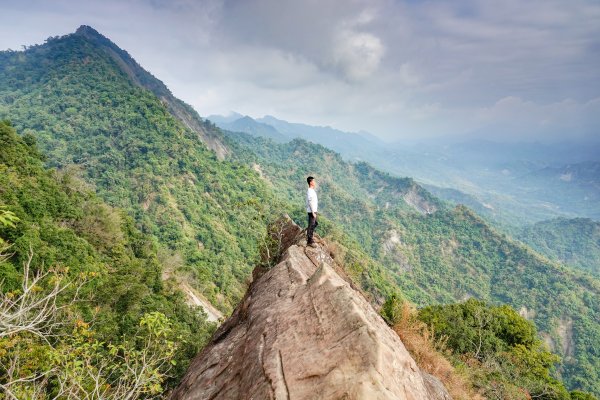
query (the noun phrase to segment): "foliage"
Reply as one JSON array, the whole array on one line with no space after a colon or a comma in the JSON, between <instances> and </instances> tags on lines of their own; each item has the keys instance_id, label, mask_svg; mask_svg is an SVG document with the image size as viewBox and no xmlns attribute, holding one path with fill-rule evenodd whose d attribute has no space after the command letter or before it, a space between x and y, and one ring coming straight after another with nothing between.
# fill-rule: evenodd
<instances>
[{"instance_id":1,"label":"foliage","mask_svg":"<svg viewBox=\"0 0 600 400\"><path fill-rule=\"evenodd\" d=\"M176 340L181 341L172 337L171 323L162 313L154 312L142 316L138 333L131 339L125 339L119 344L100 342L88 324L78 319L69 324L58 322L59 315L54 315L42 322L63 328L41 334L34 334L24 329L0 338L0 388L4 394L0 393L0 398L15 399L21 398L34 399L59 398L82 399L86 398L121 399L155 398L165 390L162 385L171 367L175 365ZM71 332L64 331L69 325L73 327ZM43 315L37 315L39 320Z\"/></svg>"},{"instance_id":2,"label":"foliage","mask_svg":"<svg viewBox=\"0 0 600 400\"><path fill-rule=\"evenodd\" d=\"M388 324L388 325L392 326L398 323L402 319L403 313L403 306L405 301L400 298L397 294L393 294L390 296L388 296L382 306L380 313L381 315Z\"/></svg>"},{"instance_id":3,"label":"foliage","mask_svg":"<svg viewBox=\"0 0 600 400\"><path fill-rule=\"evenodd\" d=\"M483 399L480 392L476 390L477 382L473 381L470 371L461 365L453 366L450 361L448 349L445 337L436 337L430 327L418 319L418 312L409 302L401 300L394 296L390 296L384 304L381 313L401 339L420 369L440 379L452 398L458 400L476 400ZM393 317L389 318L391 313Z\"/></svg>"},{"instance_id":4,"label":"foliage","mask_svg":"<svg viewBox=\"0 0 600 400\"><path fill-rule=\"evenodd\" d=\"M571 391L570 394L572 400L596 400L596 397L591 394L579 391Z\"/></svg>"},{"instance_id":5,"label":"foliage","mask_svg":"<svg viewBox=\"0 0 600 400\"><path fill-rule=\"evenodd\" d=\"M135 228L132 220L122 212L105 204L92 193L70 172L59 173L44 168L35 143L21 139L10 125L0 122L0 202L3 216L12 216L0 225L0 236L11 247L0 263L0 275L2 299L2 326L19 326L17 322L30 315L39 315L32 320L45 323L39 326L27 324L28 329L21 331L4 330L3 340L4 356L19 360L19 370L26 374L37 376L47 384L54 367L46 362L54 350L65 356L82 343L67 340L75 323L89 325L93 340L103 344L97 346L98 353L91 358L98 362L109 355L99 350L107 346L127 346L128 362L134 362L144 347L143 341L133 339L150 335L149 331L138 328L138 322L157 312L169 320L170 340L174 345L172 376L166 383L171 386L185 370L190 360L207 341L214 327L206 322L203 314L185 304L184 295L168 282L162 281L156 246L152 239ZM41 294L47 294L52 301L42 301ZM35 308L41 305L50 307L48 312ZM24 359L23 352L34 352ZM46 329L49 320L53 329ZM85 285L77 283L83 277ZM12 365L2 360L1 365ZM167 343L160 338L162 347ZM116 358L111 356L102 362Z\"/></svg>"},{"instance_id":6,"label":"foliage","mask_svg":"<svg viewBox=\"0 0 600 400\"><path fill-rule=\"evenodd\" d=\"M12 227L14 228L15 227L15 223L19 221L19 218L12 212L6 209L6 206L0 206L0 225Z\"/></svg>"},{"instance_id":7,"label":"foliage","mask_svg":"<svg viewBox=\"0 0 600 400\"><path fill-rule=\"evenodd\" d=\"M518 238L542 254L566 264L589 271L596 276L600 276L600 223L586 218L576 218L572 219L559 218L551 220L544 221L522 228L517 234Z\"/></svg>"},{"instance_id":8,"label":"foliage","mask_svg":"<svg viewBox=\"0 0 600 400\"><path fill-rule=\"evenodd\" d=\"M118 207L134 218L136 227L144 233L154 236L160 244L184 261L171 274L185 275L210 301L223 311L230 311L243 294L245 280L259 256L257 241L264 235L266 222L260 219L256 209L239 205L251 201L275 205L270 192L256 172L241 164L219 161L197 134L171 115L167 106L150 91L143 88L140 84L165 92L166 88L149 74L132 73L131 65L122 65L122 59L134 63L125 53L115 56L116 47L106 39L97 41L85 28L75 34L49 40L46 44L29 48L23 52L0 52L0 118L10 118L17 130L30 139L35 138L46 156L49 166L69 171L91 183L98 195L113 207ZM107 212L95 207L93 216L88 217L86 223L91 224L104 219ZM211 130L210 124L197 120L202 129ZM95 237L102 231L96 229L88 238Z\"/></svg>"},{"instance_id":9,"label":"foliage","mask_svg":"<svg viewBox=\"0 0 600 400\"><path fill-rule=\"evenodd\" d=\"M552 376L552 370L560 358L550 353L537 337L535 327L509 306L489 306L484 302L471 299L465 302L441 306L429 306L418 311L417 318L427 324L438 340L443 339L447 347L452 350L455 366L466 368L474 386L481 389L486 398L513 399L525 399L534 398L567 400L572 398L563 385Z\"/></svg>"}]
</instances>

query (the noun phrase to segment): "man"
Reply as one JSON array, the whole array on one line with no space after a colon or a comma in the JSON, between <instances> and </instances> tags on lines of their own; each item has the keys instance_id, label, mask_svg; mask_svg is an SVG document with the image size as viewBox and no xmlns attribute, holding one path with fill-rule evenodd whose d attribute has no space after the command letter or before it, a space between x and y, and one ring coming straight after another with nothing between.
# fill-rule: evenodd
<instances>
[{"instance_id":1,"label":"man","mask_svg":"<svg viewBox=\"0 0 600 400\"><path fill-rule=\"evenodd\" d=\"M307 246L316 247L316 245L313 240L313 234L315 229L318 224L317 220L318 200L317 195L315 190L316 184L314 177L310 176L306 179L309 187L307 191L306 202L306 207L308 215L307 242Z\"/></svg>"}]
</instances>

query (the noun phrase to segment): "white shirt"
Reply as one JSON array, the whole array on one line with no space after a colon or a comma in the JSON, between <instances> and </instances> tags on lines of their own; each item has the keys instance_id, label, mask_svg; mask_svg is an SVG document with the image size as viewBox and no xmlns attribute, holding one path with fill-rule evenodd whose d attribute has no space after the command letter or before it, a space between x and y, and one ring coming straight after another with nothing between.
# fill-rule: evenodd
<instances>
[{"instance_id":1,"label":"white shirt","mask_svg":"<svg viewBox=\"0 0 600 400\"><path fill-rule=\"evenodd\" d=\"M315 212L316 214L318 207L318 200L316 192L314 189L309 187L307 191L306 204L306 208L308 213Z\"/></svg>"}]
</instances>

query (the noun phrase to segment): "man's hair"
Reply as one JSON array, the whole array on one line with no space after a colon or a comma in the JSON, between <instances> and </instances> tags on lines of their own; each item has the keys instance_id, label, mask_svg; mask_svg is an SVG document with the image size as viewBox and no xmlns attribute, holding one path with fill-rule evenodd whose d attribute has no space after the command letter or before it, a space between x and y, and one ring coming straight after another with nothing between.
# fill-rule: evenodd
<instances>
[{"instance_id":1,"label":"man's hair","mask_svg":"<svg viewBox=\"0 0 600 400\"><path fill-rule=\"evenodd\" d=\"M310 175L307 179L307 183L310 187L311 180L312 181L315 179L311 176Z\"/></svg>"}]
</instances>

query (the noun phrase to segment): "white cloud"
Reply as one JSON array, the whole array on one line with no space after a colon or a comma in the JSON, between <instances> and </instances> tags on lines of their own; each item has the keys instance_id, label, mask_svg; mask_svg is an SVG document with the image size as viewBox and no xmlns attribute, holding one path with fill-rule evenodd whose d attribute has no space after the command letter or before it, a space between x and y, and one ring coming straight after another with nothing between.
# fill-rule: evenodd
<instances>
[{"instance_id":1,"label":"white cloud","mask_svg":"<svg viewBox=\"0 0 600 400\"><path fill-rule=\"evenodd\" d=\"M132 54L134 58L171 88L175 95L192 104L203 115L234 110L256 116L270 114L287 119L356 131L362 129L391 138L400 135L440 135L476 132L480 135L526 135L537 138L578 135L599 135L600 61L600 4L595 0L540 0L491 2L480 0L439 1L343 0L300 1L284 0L142 0L125 1L25 0L4 5L0 20L0 47L18 49L21 44L41 43L47 36L71 33L81 24L90 24Z\"/></svg>"},{"instance_id":2,"label":"white cloud","mask_svg":"<svg viewBox=\"0 0 600 400\"><path fill-rule=\"evenodd\" d=\"M333 55L333 63L335 67L340 69L346 78L350 81L360 81L370 77L373 73L377 71L384 53L384 47L379 38L369 33L357 32L350 30L342 30L336 36L334 42Z\"/></svg>"}]
</instances>

